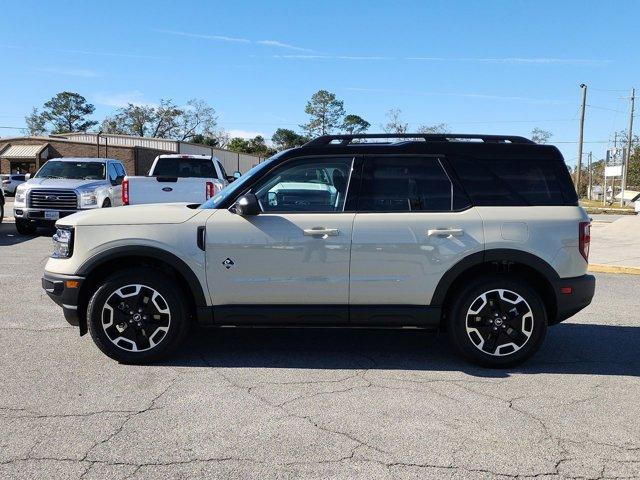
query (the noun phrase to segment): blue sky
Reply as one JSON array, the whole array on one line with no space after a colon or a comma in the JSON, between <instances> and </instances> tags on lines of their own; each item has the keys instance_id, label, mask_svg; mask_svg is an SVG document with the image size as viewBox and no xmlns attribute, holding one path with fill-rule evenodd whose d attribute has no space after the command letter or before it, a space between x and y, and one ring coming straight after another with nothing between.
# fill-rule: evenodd
<instances>
[{"instance_id":1,"label":"blue sky","mask_svg":"<svg viewBox=\"0 0 640 480\"><path fill-rule=\"evenodd\" d=\"M217 109L220 125L233 134L250 135L259 133L269 137L277 127L294 128L305 121L304 104L317 89L329 89L345 102L346 110L368 119L376 132L385 121L385 111L398 107L411 127L444 122L455 132L499 133L529 135L534 126L553 131L552 143L559 145L568 163L575 163L580 82L589 85L585 149L600 158L615 130L626 129L630 86L640 87L640 1L558 1L284 1L252 2L128 1L92 2L68 1L48 2L4 0L0 41L0 126L23 127L25 114L62 90L78 91L96 106L96 119L127 103L157 103L161 97L183 103L190 98L202 98ZM0 136L13 136L19 131L3 128Z\"/></svg>"}]
</instances>

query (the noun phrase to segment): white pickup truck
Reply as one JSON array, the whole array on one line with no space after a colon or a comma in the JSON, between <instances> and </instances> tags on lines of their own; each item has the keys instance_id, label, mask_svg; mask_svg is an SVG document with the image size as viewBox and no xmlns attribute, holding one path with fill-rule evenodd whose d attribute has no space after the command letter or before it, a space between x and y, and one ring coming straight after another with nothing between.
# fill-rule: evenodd
<instances>
[{"instance_id":1,"label":"white pickup truck","mask_svg":"<svg viewBox=\"0 0 640 480\"><path fill-rule=\"evenodd\" d=\"M183 202L194 203L203 203L221 191L234 177L227 176L223 166L217 158L212 156L196 155L167 154L156 157L147 176L127 176L122 183L122 201L123 205Z\"/></svg>"}]
</instances>

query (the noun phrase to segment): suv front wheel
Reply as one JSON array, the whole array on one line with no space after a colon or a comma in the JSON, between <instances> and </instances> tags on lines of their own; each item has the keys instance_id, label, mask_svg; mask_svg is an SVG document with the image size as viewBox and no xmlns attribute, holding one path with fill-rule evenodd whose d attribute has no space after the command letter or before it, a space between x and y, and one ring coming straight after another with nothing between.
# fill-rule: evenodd
<instances>
[{"instance_id":1,"label":"suv front wheel","mask_svg":"<svg viewBox=\"0 0 640 480\"><path fill-rule=\"evenodd\" d=\"M89 333L97 346L108 356L122 363L145 363L158 360L166 356L179 345L187 333L189 320L184 298L180 291L176 289L174 279L165 273L151 269L135 269L116 273L107 278L94 294L89 302L87 316Z\"/></svg>"},{"instance_id":2,"label":"suv front wheel","mask_svg":"<svg viewBox=\"0 0 640 480\"><path fill-rule=\"evenodd\" d=\"M505 275L479 278L472 282L461 291L451 309L447 327L450 340L456 350L476 363L488 367L504 367L516 365L531 357L539 348L546 334L547 324L546 310L539 294L519 278Z\"/></svg>"}]
</instances>

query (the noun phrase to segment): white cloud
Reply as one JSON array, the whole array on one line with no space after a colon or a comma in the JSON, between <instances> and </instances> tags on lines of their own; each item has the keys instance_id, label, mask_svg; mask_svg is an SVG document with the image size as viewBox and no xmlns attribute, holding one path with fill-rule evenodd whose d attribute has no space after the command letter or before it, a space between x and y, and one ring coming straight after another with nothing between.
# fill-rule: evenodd
<instances>
[{"instance_id":1,"label":"white cloud","mask_svg":"<svg viewBox=\"0 0 640 480\"><path fill-rule=\"evenodd\" d=\"M375 56L365 56L327 55L316 55L308 54L310 55L300 54L282 54L280 55L273 55L272 58L293 59L301 59L305 60L314 59L339 60L352 60L356 61L369 60L397 60L393 57Z\"/></svg>"},{"instance_id":2,"label":"white cloud","mask_svg":"<svg viewBox=\"0 0 640 480\"><path fill-rule=\"evenodd\" d=\"M215 35L181 31L160 29L155 29L156 32L172 35L194 38L232 43L252 44L270 47L273 47L303 52L311 52L314 50L300 47L277 40L260 40L254 41L246 38L238 37L233 37L221 35Z\"/></svg>"},{"instance_id":3,"label":"white cloud","mask_svg":"<svg viewBox=\"0 0 640 480\"><path fill-rule=\"evenodd\" d=\"M453 92L430 92L422 91L400 90L377 88L348 87L346 90L355 92L374 93L397 94L408 95L457 97L462 98L466 98L486 100L507 101L535 104L562 104L568 102L557 100L528 97L514 96L507 96L488 94Z\"/></svg>"},{"instance_id":4,"label":"white cloud","mask_svg":"<svg viewBox=\"0 0 640 480\"><path fill-rule=\"evenodd\" d=\"M405 60L426 61L449 62L495 63L496 64L517 64L546 65L555 64L562 65L585 66L596 66L608 64L610 60L592 59L571 59L538 57L528 58L517 57L495 58L483 58L427 57L406 57Z\"/></svg>"},{"instance_id":5,"label":"white cloud","mask_svg":"<svg viewBox=\"0 0 640 480\"><path fill-rule=\"evenodd\" d=\"M101 76L97 72L87 69L75 69L53 68L41 68L36 71L44 73L57 75L72 76L86 78L95 78Z\"/></svg>"},{"instance_id":6,"label":"white cloud","mask_svg":"<svg viewBox=\"0 0 640 480\"><path fill-rule=\"evenodd\" d=\"M120 108L125 107L129 104L140 106L145 105L154 105L151 103L143 100L144 96L141 91L135 91L112 93L99 93L94 96L95 103L107 106Z\"/></svg>"},{"instance_id":7,"label":"white cloud","mask_svg":"<svg viewBox=\"0 0 640 480\"><path fill-rule=\"evenodd\" d=\"M292 50L296 51L307 52L312 52L313 50L296 46L275 40L260 40L255 43L259 44L259 45L275 47Z\"/></svg>"},{"instance_id":8,"label":"white cloud","mask_svg":"<svg viewBox=\"0 0 640 480\"><path fill-rule=\"evenodd\" d=\"M229 136L229 138L233 138L237 137L247 139L251 139L259 135L267 139L266 135L262 132L254 131L250 131L239 129L232 129L224 131Z\"/></svg>"},{"instance_id":9,"label":"white cloud","mask_svg":"<svg viewBox=\"0 0 640 480\"><path fill-rule=\"evenodd\" d=\"M189 32L156 29L155 31L161 33L180 36L210 40L226 42L231 43L242 43L247 44L252 42L249 39L219 35L215 35L201 34Z\"/></svg>"}]
</instances>

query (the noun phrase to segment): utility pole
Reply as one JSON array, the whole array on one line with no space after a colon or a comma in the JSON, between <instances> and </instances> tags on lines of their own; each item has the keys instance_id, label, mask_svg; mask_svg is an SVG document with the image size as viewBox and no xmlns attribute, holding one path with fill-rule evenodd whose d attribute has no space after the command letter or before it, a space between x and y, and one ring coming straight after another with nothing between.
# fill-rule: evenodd
<instances>
[{"instance_id":1,"label":"utility pole","mask_svg":"<svg viewBox=\"0 0 640 480\"><path fill-rule=\"evenodd\" d=\"M591 190L593 187L593 171L591 167L592 162L593 158L593 152L589 152L589 190L587 190L587 193L589 200L592 200L591 195Z\"/></svg>"},{"instance_id":2,"label":"utility pole","mask_svg":"<svg viewBox=\"0 0 640 480\"><path fill-rule=\"evenodd\" d=\"M576 183L576 191L579 198L580 192L581 168L582 162L583 140L584 126L585 114L586 100L587 88L586 84L581 84L580 87L582 91L580 113L579 136L578 143L577 160Z\"/></svg>"},{"instance_id":3,"label":"utility pole","mask_svg":"<svg viewBox=\"0 0 640 480\"><path fill-rule=\"evenodd\" d=\"M626 155L623 155L622 176L621 191L621 195L620 206L624 206L624 197L626 188L628 167L629 162L632 154L633 134L633 122L634 110L635 94L635 90L633 87L631 90L630 103L630 108L628 132Z\"/></svg>"}]
</instances>

